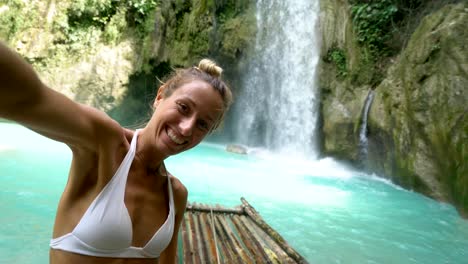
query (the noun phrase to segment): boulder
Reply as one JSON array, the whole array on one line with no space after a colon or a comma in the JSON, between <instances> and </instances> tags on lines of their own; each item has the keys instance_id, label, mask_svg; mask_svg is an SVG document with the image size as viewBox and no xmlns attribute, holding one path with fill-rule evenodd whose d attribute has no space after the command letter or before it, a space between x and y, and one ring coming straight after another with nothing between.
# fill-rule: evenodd
<instances>
[{"instance_id":1,"label":"boulder","mask_svg":"<svg viewBox=\"0 0 468 264\"><path fill-rule=\"evenodd\" d=\"M247 148L243 146L234 144L229 144L231 145L227 145L226 150L226 151L239 154L247 154Z\"/></svg>"}]
</instances>

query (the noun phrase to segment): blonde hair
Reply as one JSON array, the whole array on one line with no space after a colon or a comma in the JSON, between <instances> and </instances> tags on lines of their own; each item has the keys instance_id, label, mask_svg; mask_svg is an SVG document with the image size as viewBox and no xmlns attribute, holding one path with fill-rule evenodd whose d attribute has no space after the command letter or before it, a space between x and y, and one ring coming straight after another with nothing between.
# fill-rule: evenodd
<instances>
[{"instance_id":1,"label":"blonde hair","mask_svg":"<svg viewBox=\"0 0 468 264\"><path fill-rule=\"evenodd\" d=\"M219 78L221 76L223 69L220 67L214 62L208 59L203 59L199 62L198 69L203 71L211 75Z\"/></svg>"},{"instance_id":2,"label":"blonde hair","mask_svg":"<svg viewBox=\"0 0 468 264\"><path fill-rule=\"evenodd\" d=\"M197 80L205 82L215 89L220 94L223 101L223 107L224 105L223 113L219 121L215 125L213 129L218 128L233 101L231 89L228 86L221 78L222 71L224 70L213 61L205 58L199 62L198 66L182 69L178 69L171 75L169 79L164 82L159 89L163 89L163 97L166 98L170 96L176 89L187 83Z\"/></svg>"}]
</instances>

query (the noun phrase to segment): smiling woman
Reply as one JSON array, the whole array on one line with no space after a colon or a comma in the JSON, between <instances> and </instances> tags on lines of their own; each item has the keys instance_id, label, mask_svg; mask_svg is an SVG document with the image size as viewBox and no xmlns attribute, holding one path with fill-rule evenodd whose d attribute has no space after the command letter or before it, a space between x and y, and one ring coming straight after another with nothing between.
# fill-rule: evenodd
<instances>
[{"instance_id":1,"label":"smiling woman","mask_svg":"<svg viewBox=\"0 0 468 264\"><path fill-rule=\"evenodd\" d=\"M219 125L232 100L231 91L220 78L222 69L210 60L202 60L198 66L179 70L160 87L154 103L155 110L148 124L144 128L134 131L126 129L99 110L77 103L43 84L29 65L0 42L0 117L17 122L40 134L68 145L73 153L69 177L58 206L51 243L50 263L123 263L153 263L157 259L162 263L175 263L178 232L187 202L187 190L183 184L166 170L163 161L168 157L194 147Z\"/></svg>"},{"instance_id":2,"label":"smiling woman","mask_svg":"<svg viewBox=\"0 0 468 264\"><path fill-rule=\"evenodd\" d=\"M191 148L196 145L215 127L223 112L222 98L210 85L202 81L197 80L183 85L169 96L167 99L163 100L160 92L155 103L155 111L152 118L147 126L150 130L160 134L160 145L158 149L161 154L172 155ZM206 100L206 98L214 98L211 100Z\"/></svg>"}]
</instances>

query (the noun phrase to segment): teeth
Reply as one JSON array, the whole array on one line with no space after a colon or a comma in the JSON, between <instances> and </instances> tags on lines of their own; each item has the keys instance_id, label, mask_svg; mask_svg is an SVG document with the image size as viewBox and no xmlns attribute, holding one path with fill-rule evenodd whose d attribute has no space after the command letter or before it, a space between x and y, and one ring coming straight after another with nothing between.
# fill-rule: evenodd
<instances>
[{"instance_id":1,"label":"teeth","mask_svg":"<svg viewBox=\"0 0 468 264\"><path fill-rule=\"evenodd\" d=\"M179 144L180 145L185 143L185 141L177 136L171 129L168 129L168 133L167 133L170 139L177 144Z\"/></svg>"}]
</instances>

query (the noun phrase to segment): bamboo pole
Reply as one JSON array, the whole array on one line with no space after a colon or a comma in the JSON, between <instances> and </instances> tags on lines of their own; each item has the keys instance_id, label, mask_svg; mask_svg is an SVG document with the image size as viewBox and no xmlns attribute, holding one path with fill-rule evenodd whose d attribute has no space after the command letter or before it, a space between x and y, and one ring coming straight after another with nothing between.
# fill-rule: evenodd
<instances>
[{"instance_id":1,"label":"bamboo pole","mask_svg":"<svg viewBox=\"0 0 468 264\"><path fill-rule=\"evenodd\" d=\"M261 263L272 263L271 259L258 239L255 235L255 234L250 228L248 224L247 226L247 221L252 221L244 216L239 217L240 222L246 231L246 234L249 238L251 242L255 245L255 249L252 254L256 254L260 253L264 259L265 260Z\"/></svg>"},{"instance_id":2,"label":"bamboo pole","mask_svg":"<svg viewBox=\"0 0 468 264\"><path fill-rule=\"evenodd\" d=\"M207 239L206 234L206 229L203 222L202 215L205 213L198 213L197 216L197 221L199 233L198 238L199 236L199 240L200 250L199 248L200 254L200 258L202 263L209 263L209 258L207 246L207 242L209 245L210 241L210 240Z\"/></svg>"},{"instance_id":3,"label":"bamboo pole","mask_svg":"<svg viewBox=\"0 0 468 264\"><path fill-rule=\"evenodd\" d=\"M261 233L262 232L250 218L246 217L241 217L241 221L242 221L249 231L249 232L265 253L269 261L269 263L280 264L280 261L277 255L271 250L270 249L262 238L258 233L257 231L258 229Z\"/></svg>"},{"instance_id":4,"label":"bamboo pole","mask_svg":"<svg viewBox=\"0 0 468 264\"><path fill-rule=\"evenodd\" d=\"M191 204L186 207L186 210L189 211L212 212L210 211L213 210L213 213L217 213L234 214L239 214L241 215L245 214L243 208L235 208L215 207L210 207L202 205L196 204Z\"/></svg>"},{"instance_id":5,"label":"bamboo pole","mask_svg":"<svg viewBox=\"0 0 468 264\"><path fill-rule=\"evenodd\" d=\"M192 228L194 239L194 249L193 256L194 264L200 264L205 263L203 260L203 255L200 249L202 248L203 241L201 241L200 234L198 222L198 213L194 214L192 214Z\"/></svg>"},{"instance_id":6,"label":"bamboo pole","mask_svg":"<svg viewBox=\"0 0 468 264\"><path fill-rule=\"evenodd\" d=\"M209 215L207 213L203 213L202 218L203 228L206 232L206 237L209 239L205 240L209 243L209 253L208 253L210 261L209 263L217 263L218 261L216 253L216 246L218 246L214 244L215 239L211 228L211 223L209 219Z\"/></svg>"},{"instance_id":7,"label":"bamboo pole","mask_svg":"<svg viewBox=\"0 0 468 264\"><path fill-rule=\"evenodd\" d=\"M254 261L254 263L264 263L265 257L267 257L262 254L264 252L259 248L257 246L251 239L249 236L249 233L241 222L239 216L237 216L232 219L234 224L239 232L239 234L242 240L246 247L249 254L249 256L253 257Z\"/></svg>"},{"instance_id":8,"label":"bamboo pole","mask_svg":"<svg viewBox=\"0 0 468 264\"><path fill-rule=\"evenodd\" d=\"M184 263L191 261L191 253L193 249L192 246L191 239L190 220L191 214L189 214L185 217L183 226L184 232L182 233L184 233L183 237L184 237L183 241L184 249Z\"/></svg>"},{"instance_id":9,"label":"bamboo pole","mask_svg":"<svg viewBox=\"0 0 468 264\"><path fill-rule=\"evenodd\" d=\"M246 263L247 259L245 255L244 249L240 246L240 244L237 240L233 230L227 222L226 215L222 215L224 216L218 216L219 221L221 227L227 236L227 241L233 253L233 255L236 261L236 263Z\"/></svg>"},{"instance_id":10,"label":"bamboo pole","mask_svg":"<svg viewBox=\"0 0 468 264\"><path fill-rule=\"evenodd\" d=\"M190 234L191 250L190 254L191 258L190 257L191 261L190 263L198 264L197 261L196 252L198 247L197 242L197 235L194 229L194 216L195 215L191 214L189 220Z\"/></svg>"},{"instance_id":11,"label":"bamboo pole","mask_svg":"<svg viewBox=\"0 0 468 264\"><path fill-rule=\"evenodd\" d=\"M257 236L261 238L262 244L265 248L271 249L273 251L269 253L273 253L283 264L285 260L286 261L289 260L288 264L289 263L291 262L296 263L283 249L271 236L262 229L253 221L249 221L248 223L250 228Z\"/></svg>"},{"instance_id":12,"label":"bamboo pole","mask_svg":"<svg viewBox=\"0 0 468 264\"><path fill-rule=\"evenodd\" d=\"M242 197L241 199L242 205L243 203L244 210L260 228L273 238L274 241L279 244L284 251L292 258L297 262L303 264L309 263L298 253L285 241L283 237L267 224L254 208Z\"/></svg>"},{"instance_id":13,"label":"bamboo pole","mask_svg":"<svg viewBox=\"0 0 468 264\"><path fill-rule=\"evenodd\" d=\"M235 217L238 217L235 215L228 215L225 220L227 225L232 231L231 235L235 244L236 249L238 253L241 257L243 261L243 263L253 263L253 260L250 255L249 255L245 245L242 240L240 236L240 230L238 230L236 225L235 225L233 221Z\"/></svg>"},{"instance_id":14,"label":"bamboo pole","mask_svg":"<svg viewBox=\"0 0 468 264\"><path fill-rule=\"evenodd\" d=\"M226 234L223 231L220 225L219 219L218 219L216 215L214 218L216 234L218 237L218 241L220 252L223 252L223 256L225 257L224 261L227 263L232 263L234 258L234 257L231 252L233 251L229 249L229 245L227 242L228 239Z\"/></svg>"}]
</instances>

